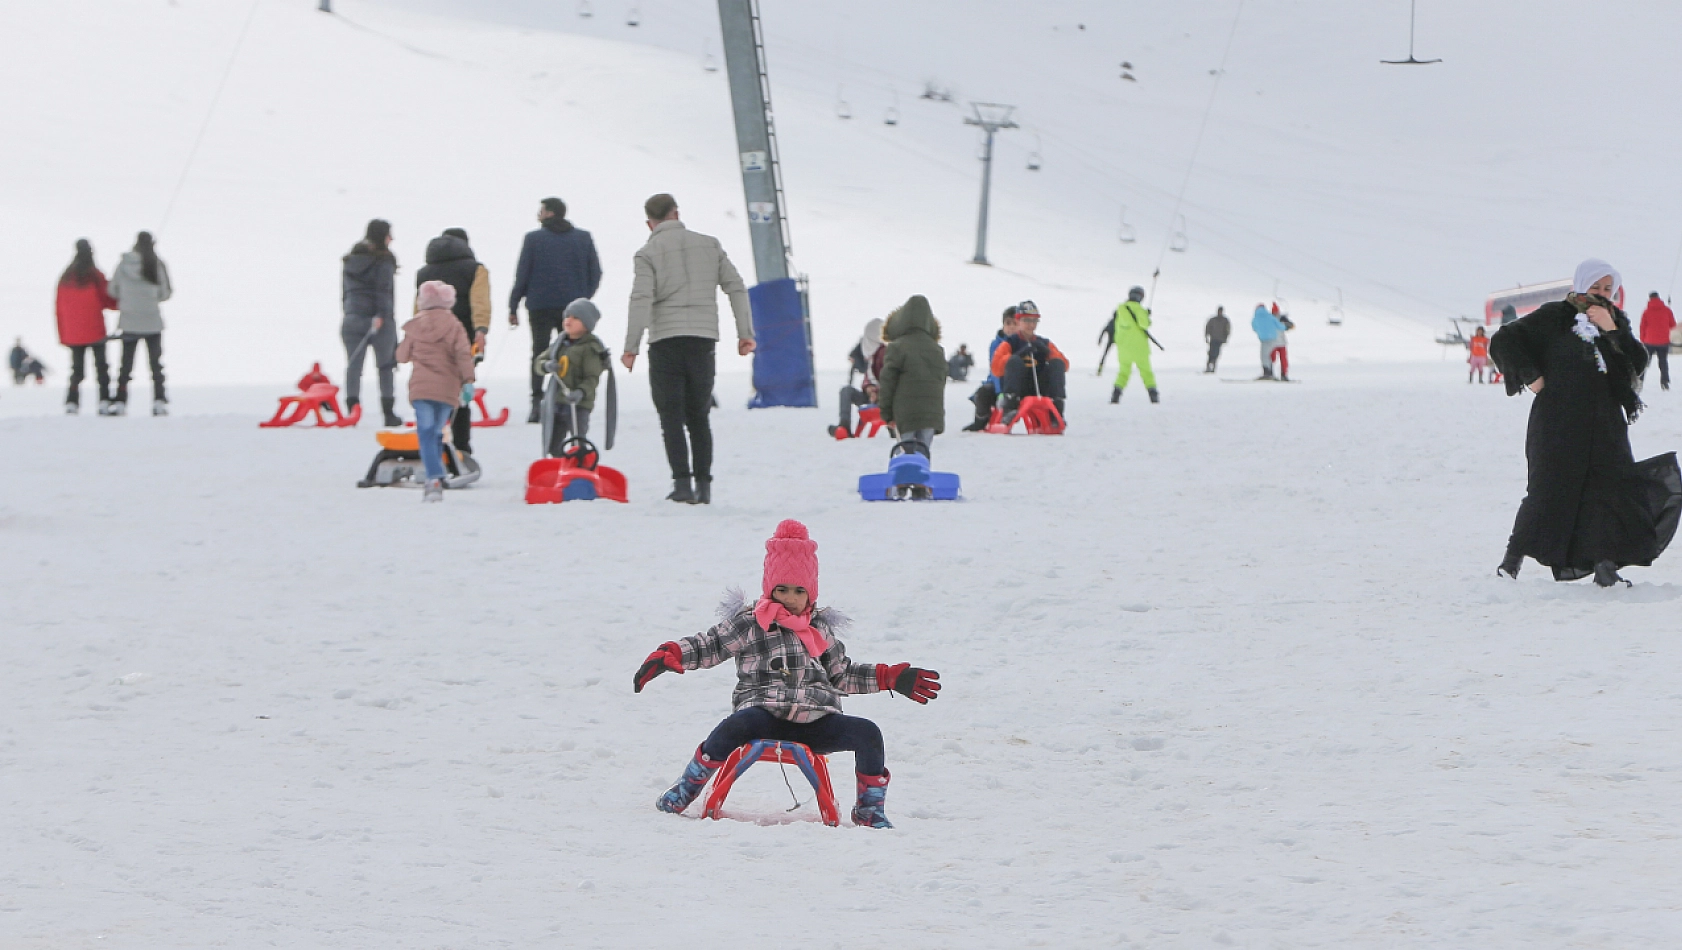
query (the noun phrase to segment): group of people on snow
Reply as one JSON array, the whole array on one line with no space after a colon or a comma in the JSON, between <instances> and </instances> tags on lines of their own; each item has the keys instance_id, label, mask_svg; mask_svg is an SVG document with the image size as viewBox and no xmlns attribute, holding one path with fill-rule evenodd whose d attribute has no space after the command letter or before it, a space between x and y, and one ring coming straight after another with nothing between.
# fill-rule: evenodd
<instances>
[{"instance_id":1,"label":"group of people on snow","mask_svg":"<svg viewBox=\"0 0 1682 950\"><path fill-rule=\"evenodd\" d=\"M153 387L153 415L167 415L167 400L162 359L162 334L164 326L160 305L173 295L168 266L158 257L152 234L141 230L132 249L124 253L109 280L96 264L90 241L77 240L73 259L62 273L57 286L55 308L59 341L71 351L72 368L64 409L72 415L80 411L80 387L86 376L86 362L91 352L98 385L98 414L113 417L127 413L129 384L138 347L145 343ZM119 375L114 395L111 388L106 344L114 340L121 342ZM115 334L106 327L106 310L119 311Z\"/></svg>"},{"instance_id":2,"label":"group of people on snow","mask_svg":"<svg viewBox=\"0 0 1682 950\"><path fill-rule=\"evenodd\" d=\"M395 409L395 369L400 361L417 364L409 385L427 478L426 501L442 498L442 428L448 423L455 451L471 453L471 419L466 409L473 396L474 363L481 358L492 319L489 271L475 257L465 230L449 228L428 243L425 266L416 273L416 311L399 342L394 312L396 263L390 222L376 218L342 261L342 337L347 357L345 388L347 412L359 406L362 370L367 351L373 351L379 384L383 425L402 425ZM719 330L718 290L723 290L730 302L741 356L756 348L746 286L716 238L686 229L673 196L657 193L643 204L650 237L634 256L626 342L620 360L627 372L633 371L647 335L651 394L659 417L674 487L667 500L700 505L711 502L713 445L710 424ZM540 422L546 382L553 374L560 391L546 453L558 454L570 438L586 436L601 376L612 371L610 353L594 332L602 314L593 299L603 274L592 237L567 219L565 202L553 197L542 199L537 214L539 227L525 235L509 300L509 324L518 327L522 301L531 333L531 423Z\"/></svg>"}]
</instances>

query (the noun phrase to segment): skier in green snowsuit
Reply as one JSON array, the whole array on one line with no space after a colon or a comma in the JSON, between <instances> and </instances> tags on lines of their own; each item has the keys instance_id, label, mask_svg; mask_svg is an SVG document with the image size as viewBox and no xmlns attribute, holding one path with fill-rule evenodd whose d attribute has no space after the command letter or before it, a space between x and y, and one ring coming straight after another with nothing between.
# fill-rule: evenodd
<instances>
[{"instance_id":1,"label":"skier in green snowsuit","mask_svg":"<svg viewBox=\"0 0 1682 950\"><path fill-rule=\"evenodd\" d=\"M1151 325L1150 312L1142 303L1145 293L1143 287L1134 286L1129 292L1129 299L1117 308L1112 319L1106 326L1100 338L1108 337L1114 343L1119 365L1110 400L1111 404L1118 403L1123 391L1128 384L1136 363L1151 403L1159 403L1159 397L1155 377L1150 360L1150 340L1146 332Z\"/></svg>"}]
</instances>

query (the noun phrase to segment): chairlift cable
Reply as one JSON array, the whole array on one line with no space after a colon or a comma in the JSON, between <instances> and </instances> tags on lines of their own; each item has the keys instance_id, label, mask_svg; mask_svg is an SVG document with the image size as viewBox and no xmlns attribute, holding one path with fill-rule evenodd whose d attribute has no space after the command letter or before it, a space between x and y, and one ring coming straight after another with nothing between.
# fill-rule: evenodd
<instances>
[{"instance_id":1,"label":"chairlift cable","mask_svg":"<svg viewBox=\"0 0 1682 950\"><path fill-rule=\"evenodd\" d=\"M162 231L166 228L196 158L244 42L261 0L253 0L208 108L171 195L158 229Z\"/></svg>"},{"instance_id":2,"label":"chairlift cable","mask_svg":"<svg viewBox=\"0 0 1682 950\"><path fill-rule=\"evenodd\" d=\"M1193 173L1220 85L1222 81L1241 17L1244 0L1238 0L1228 38L1200 124L1190 160L1170 217L1170 228L1179 219L1184 197ZM1156 269L1158 274L1175 234L1171 229L1160 251ZM1154 303L1154 288L1153 294L1146 304Z\"/></svg>"}]
</instances>

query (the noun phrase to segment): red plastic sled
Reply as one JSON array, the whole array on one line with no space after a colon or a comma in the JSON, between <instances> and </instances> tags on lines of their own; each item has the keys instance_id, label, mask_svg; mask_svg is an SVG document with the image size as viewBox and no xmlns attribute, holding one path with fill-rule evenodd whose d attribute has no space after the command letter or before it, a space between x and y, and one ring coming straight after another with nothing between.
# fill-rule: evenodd
<instances>
[{"instance_id":1,"label":"red plastic sled","mask_svg":"<svg viewBox=\"0 0 1682 950\"><path fill-rule=\"evenodd\" d=\"M839 813L835 800L826 761L804 744L785 741L757 740L733 751L718 771L704 807L703 817L722 818L721 809L736 779L754 763L763 761L797 766L814 788L817 804L823 824L834 827L839 825Z\"/></svg>"},{"instance_id":2,"label":"red plastic sled","mask_svg":"<svg viewBox=\"0 0 1682 950\"><path fill-rule=\"evenodd\" d=\"M299 383L300 393L280 397L280 404L271 420L259 423L260 427L292 427L313 412L315 419L315 427L344 427L355 426L362 416L360 403L347 414L340 407L337 399L338 387L332 385L317 361ZM332 422L323 416L323 409L330 410L334 418Z\"/></svg>"},{"instance_id":3,"label":"red plastic sled","mask_svg":"<svg viewBox=\"0 0 1682 950\"><path fill-rule=\"evenodd\" d=\"M508 407L503 407L498 415L492 417L484 401L486 390L476 387L472 402L479 410L481 417L470 422L472 427L495 427L505 425L508 419L510 411ZM411 420L403 424L408 427L415 427L415 422Z\"/></svg>"},{"instance_id":4,"label":"red plastic sled","mask_svg":"<svg viewBox=\"0 0 1682 950\"><path fill-rule=\"evenodd\" d=\"M858 421L854 429L850 431L838 426L835 431L834 438L839 441L849 438L858 438L875 437L884 425L880 417L880 409L873 405L860 409Z\"/></svg>"},{"instance_id":5,"label":"red plastic sled","mask_svg":"<svg viewBox=\"0 0 1682 950\"><path fill-rule=\"evenodd\" d=\"M1015 423L1020 421L1028 434L1049 435L1062 435L1067 424L1051 398L1042 396L1025 396L1020 401L1016 418L1009 426L1003 422L1001 409L995 407L985 431L996 434L1009 434Z\"/></svg>"},{"instance_id":6,"label":"red plastic sled","mask_svg":"<svg viewBox=\"0 0 1682 950\"><path fill-rule=\"evenodd\" d=\"M599 465L599 453L593 444L582 438L575 437L567 440L559 456L537 460L529 468L525 500L529 504L546 504L599 499L628 503L626 477L617 470Z\"/></svg>"}]
</instances>

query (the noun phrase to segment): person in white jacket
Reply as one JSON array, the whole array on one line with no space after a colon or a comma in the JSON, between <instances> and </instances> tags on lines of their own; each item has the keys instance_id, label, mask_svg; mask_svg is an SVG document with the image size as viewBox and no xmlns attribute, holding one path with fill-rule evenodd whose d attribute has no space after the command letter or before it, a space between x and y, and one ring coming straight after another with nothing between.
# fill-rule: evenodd
<instances>
[{"instance_id":1,"label":"person in white jacket","mask_svg":"<svg viewBox=\"0 0 1682 950\"><path fill-rule=\"evenodd\" d=\"M745 285L716 238L688 230L680 220L677 203L670 194L654 195L644 203L650 238L634 255L634 280L629 302L628 331L621 361L628 371L633 370L645 330L649 339L651 393L660 421L675 488L666 499L691 504L710 504L712 445L709 419L716 368L715 349L720 336L717 292L722 289L728 297L735 322L739 355L749 355L755 348L751 309Z\"/></svg>"},{"instance_id":2,"label":"person in white jacket","mask_svg":"<svg viewBox=\"0 0 1682 950\"><path fill-rule=\"evenodd\" d=\"M125 415L128 398L128 388L138 345L145 341L153 385L153 416L168 415L162 356L161 336L164 326L159 305L171 297L173 290L166 264L156 255L154 239L148 231L138 233L134 249L124 253L109 283L108 291L118 304L119 316L117 326L122 348L118 383L110 415Z\"/></svg>"}]
</instances>

